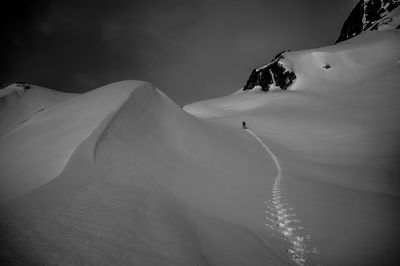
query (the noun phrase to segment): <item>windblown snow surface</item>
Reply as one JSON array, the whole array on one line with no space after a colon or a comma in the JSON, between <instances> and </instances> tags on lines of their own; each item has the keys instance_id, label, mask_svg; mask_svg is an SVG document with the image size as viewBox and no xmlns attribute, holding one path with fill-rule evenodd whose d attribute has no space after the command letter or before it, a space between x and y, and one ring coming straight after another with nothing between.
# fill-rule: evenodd
<instances>
[{"instance_id":1,"label":"windblown snow surface","mask_svg":"<svg viewBox=\"0 0 400 266\"><path fill-rule=\"evenodd\" d=\"M261 92L260 90L240 91L225 97L198 102L184 107L186 111L211 123L229 128L238 128L244 120L253 133L263 142L278 161L282 172L266 193L266 227L272 231L276 238L283 240L282 249L288 249L288 255L296 264L300 264L293 255L293 248L302 244L305 252L297 252L299 257L305 259L305 264L340 265L399 265L398 240L400 236L399 144L400 122L400 34L397 29L379 32L366 32L354 38L336 45L310 50L286 53L285 57L293 64L297 79L288 91Z\"/></svg>"},{"instance_id":2,"label":"windblown snow surface","mask_svg":"<svg viewBox=\"0 0 400 266\"><path fill-rule=\"evenodd\" d=\"M280 265L290 263L264 228L264 190L271 184L274 173L273 162L266 159L264 150L244 131L216 125L196 118L188 114L148 82L126 81L109 85L82 95L76 95L37 113L0 138L1 200L1 264L100 265L257 265ZM33 87L32 93L43 91Z\"/></svg>"},{"instance_id":3,"label":"windblown snow surface","mask_svg":"<svg viewBox=\"0 0 400 266\"><path fill-rule=\"evenodd\" d=\"M369 32L334 46L304 51L287 53L287 57L293 64L297 78L290 90L264 93L253 90L189 105L182 109L151 84L139 81L125 81L112 84L81 95L68 95L35 86L27 92L13 85L0 95L2 130L0 140L0 202L1 224L0 264L29 265L359 265L396 262L399 235L398 144L399 129L400 37L398 31L389 30L382 32ZM241 121L247 121L250 130L241 129ZM32 106L30 99L45 99ZM20 109L28 110L21 114L16 113Z\"/></svg>"}]
</instances>

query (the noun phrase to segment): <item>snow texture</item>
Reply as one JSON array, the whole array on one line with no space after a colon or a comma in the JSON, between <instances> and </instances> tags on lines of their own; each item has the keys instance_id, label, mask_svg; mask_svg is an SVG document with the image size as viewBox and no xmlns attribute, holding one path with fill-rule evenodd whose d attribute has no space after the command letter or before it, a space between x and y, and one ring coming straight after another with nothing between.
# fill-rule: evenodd
<instances>
[{"instance_id":1,"label":"snow texture","mask_svg":"<svg viewBox=\"0 0 400 266\"><path fill-rule=\"evenodd\" d=\"M234 94L191 104L181 108L150 83L139 81L123 81L111 84L83 94L65 94L30 84L17 83L0 91L0 119L1 125L0 148L0 263L15 265L364 265L397 265L398 257L400 191L398 142L400 129L400 89L400 32L393 28L382 31L366 31L336 45L301 51L286 52L274 60L274 68L265 67L257 70L274 82L265 94L263 84L255 84ZM274 72L278 68L291 69L297 78L286 90L270 88L279 86L279 75ZM250 131L242 130L242 121L246 121Z\"/></svg>"}]
</instances>

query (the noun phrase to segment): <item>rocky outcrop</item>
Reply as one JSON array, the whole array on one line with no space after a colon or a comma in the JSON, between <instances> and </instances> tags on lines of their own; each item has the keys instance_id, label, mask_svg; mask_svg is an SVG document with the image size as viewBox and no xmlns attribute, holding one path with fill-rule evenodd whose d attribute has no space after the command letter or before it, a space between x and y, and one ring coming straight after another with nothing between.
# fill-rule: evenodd
<instances>
[{"instance_id":1,"label":"rocky outcrop","mask_svg":"<svg viewBox=\"0 0 400 266\"><path fill-rule=\"evenodd\" d=\"M273 87L278 87L284 90L288 89L293 83L296 78L296 76L291 67L288 61L285 59L284 54L286 52L281 52L267 65L253 70L246 84L243 88L243 91L250 90L255 88L259 88L264 91L269 91Z\"/></svg>"},{"instance_id":2,"label":"rocky outcrop","mask_svg":"<svg viewBox=\"0 0 400 266\"><path fill-rule=\"evenodd\" d=\"M31 87L28 83L24 82L21 82L17 81L16 83L15 81L15 85L18 87L21 87L25 89L31 89Z\"/></svg>"},{"instance_id":3,"label":"rocky outcrop","mask_svg":"<svg viewBox=\"0 0 400 266\"><path fill-rule=\"evenodd\" d=\"M373 30L398 29L400 22L400 0L361 0L354 8L345 22L343 26L339 37L336 43L349 39L367 30ZM286 51L280 53L268 64L262 67L253 70L250 76L242 90L246 91L255 89L259 89L263 91L269 91L273 88L279 88L286 91L296 80L296 75L290 61L285 58ZM322 68L327 69L331 68L330 64L325 64Z\"/></svg>"},{"instance_id":4,"label":"rocky outcrop","mask_svg":"<svg viewBox=\"0 0 400 266\"><path fill-rule=\"evenodd\" d=\"M336 42L337 43L346 40L355 36L367 30L376 30L380 29L379 26L391 22L389 14L400 5L400 0L360 0L352 11L349 16L346 20L341 30L339 37Z\"/></svg>"}]
</instances>

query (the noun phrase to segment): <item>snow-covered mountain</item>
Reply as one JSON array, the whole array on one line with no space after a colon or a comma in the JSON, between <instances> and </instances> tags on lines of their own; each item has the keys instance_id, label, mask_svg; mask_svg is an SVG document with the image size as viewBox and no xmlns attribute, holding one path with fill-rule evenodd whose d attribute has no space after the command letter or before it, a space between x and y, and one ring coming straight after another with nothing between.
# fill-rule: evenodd
<instances>
[{"instance_id":1,"label":"snow-covered mountain","mask_svg":"<svg viewBox=\"0 0 400 266\"><path fill-rule=\"evenodd\" d=\"M400 9L399 11L400 0L360 0L352 11L349 16L346 20L342 28L338 39L336 43L346 40L355 36L367 30L378 30L391 29L398 28L400 24Z\"/></svg>"},{"instance_id":2,"label":"snow-covered mountain","mask_svg":"<svg viewBox=\"0 0 400 266\"><path fill-rule=\"evenodd\" d=\"M368 30L387 30L399 28L400 24L400 0L361 0L353 10L343 25L339 38L336 43L344 41ZM291 61L287 59L291 51L285 51L278 54L271 62L264 66L254 69L243 88L239 91L256 90L269 91L277 88L279 89L286 90L294 84L297 74ZM325 69L329 69L331 65L327 63L322 66Z\"/></svg>"},{"instance_id":3,"label":"snow-covered mountain","mask_svg":"<svg viewBox=\"0 0 400 266\"><path fill-rule=\"evenodd\" d=\"M280 189L288 208L294 209L303 229L299 230L305 238L308 234L307 246L318 248L319 254L312 254L312 249L307 248L306 265L314 265L312 258L317 259L321 265L397 265L397 253L396 242L400 236L399 225L400 190L398 164L398 143L400 128L400 106L398 102L400 95L400 32L396 30L369 31L335 45L310 50L289 52L284 55L296 74L296 80L288 90L276 90L266 93L256 89L238 92L227 96L194 103L183 107L187 112L208 122L234 129L241 126L242 121L270 147L282 165L283 179ZM274 211L268 211L266 216L267 226L274 226ZM273 200L275 194L273 190L267 198ZM271 210L276 203L272 202L267 208Z\"/></svg>"},{"instance_id":4,"label":"snow-covered mountain","mask_svg":"<svg viewBox=\"0 0 400 266\"><path fill-rule=\"evenodd\" d=\"M151 84L137 81L125 81L112 84L53 104L12 129L0 138L0 168L1 174L0 199L1 223L0 264L26 264L153 265L255 265L285 265L289 260L273 250L278 244L276 240L268 239L264 226L264 194L262 189L267 182L265 175L273 175L273 162L264 159L264 151L244 132L209 123L189 115ZM40 94L41 90L32 89L32 96ZM11 110L4 115L17 119Z\"/></svg>"},{"instance_id":5,"label":"snow-covered mountain","mask_svg":"<svg viewBox=\"0 0 400 266\"><path fill-rule=\"evenodd\" d=\"M231 95L194 103L181 108L151 83L139 81L120 81L83 94L66 94L30 84L14 84L0 91L0 236L0 265L13 265L398 265L398 255L400 192L399 174L400 90L400 31L389 27L386 31L365 31L355 37L331 46L301 51L287 51L277 56L270 64L256 69L243 89Z\"/></svg>"}]
</instances>

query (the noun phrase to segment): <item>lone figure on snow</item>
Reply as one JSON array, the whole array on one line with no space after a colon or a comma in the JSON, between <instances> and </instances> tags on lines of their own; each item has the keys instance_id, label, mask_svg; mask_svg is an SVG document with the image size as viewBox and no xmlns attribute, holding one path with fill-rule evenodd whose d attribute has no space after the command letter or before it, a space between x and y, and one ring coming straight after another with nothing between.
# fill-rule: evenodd
<instances>
[{"instance_id":1,"label":"lone figure on snow","mask_svg":"<svg viewBox=\"0 0 400 266\"><path fill-rule=\"evenodd\" d=\"M246 122L244 121L242 121L242 125L243 129L248 129L247 125L246 127Z\"/></svg>"}]
</instances>

